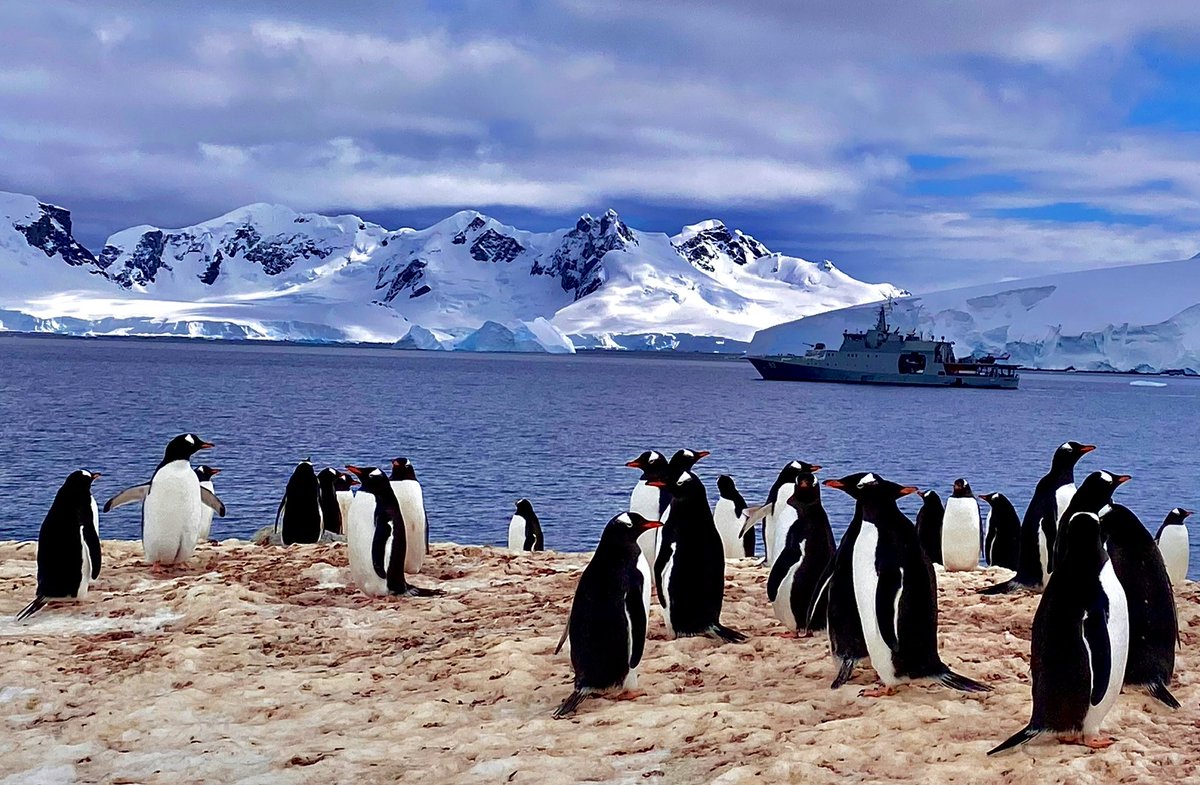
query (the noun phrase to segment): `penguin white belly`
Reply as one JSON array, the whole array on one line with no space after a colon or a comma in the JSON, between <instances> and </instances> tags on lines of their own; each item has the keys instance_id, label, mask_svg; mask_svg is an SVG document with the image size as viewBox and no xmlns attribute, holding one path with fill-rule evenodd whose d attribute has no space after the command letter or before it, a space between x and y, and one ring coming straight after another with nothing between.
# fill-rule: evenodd
<instances>
[{"instance_id":1,"label":"penguin white belly","mask_svg":"<svg viewBox=\"0 0 1200 785\"><path fill-rule=\"evenodd\" d=\"M206 541L210 538L213 515L213 510L206 505L202 505L200 525L198 541ZM211 480L200 482L200 486L215 494L214 486Z\"/></svg>"},{"instance_id":2,"label":"penguin white belly","mask_svg":"<svg viewBox=\"0 0 1200 785\"><path fill-rule=\"evenodd\" d=\"M801 552L800 557L795 564L790 567L784 576L778 588L775 598L772 603L775 617L791 630L798 630L798 621L794 614L791 601L791 596L795 577L804 560L804 543L801 543Z\"/></svg>"},{"instance_id":3,"label":"penguin white belly","mask_svg":"<svg viewBox=\"0 0 1200 785\"><path fill-rule=\"evenodd\" d=\"M524 518L518 514L514 514L510 521L508 529L508 549L515 553L523 552L524 546L526 527L526 522Z\"/></svg>"},{"instance_id":4,"label":"penguin white belly","mask_svg":"<svg viewBox=\"0 0 1200 785\"><path fill-rule=\"evenodd\" d=\"M1186 578L1189 565L1189 535L1185 525L1171 525L1165 527L1158 541L1158 546L1171 584L1178 584Z\"/></svg>"},{"instance_id":5,"label":"penguin white belly","mask_svg":"<svg viewBox=\"0 0 1200 785\"><path fill-rule=\"evenodd\" d=\"M858 537L855 542L852 563L852 577L856 602L865 641L871 663L884 684L890 686L900 683L896 674L891 650L883 639L877 612L876 597L879 579L876 567L876 551L878 544L878 528L872 523L864 520ZM894 620L888 619L884 623L892 624ZM899 605L899 594L895 603Z\"/></svg>"},{"instance_id":6,"label":"penguin white belly","mask_svg":"<svg viewBox=\"0 0 1200 785\"><path fill-rule=\"evenodd\" d=\"M626 662L630 664L632 660L633 644L633 634L632 621L626 606L625 613L627 637L627 649ZM637 688L638 679L637 676L637 670L635 666L630 665L622 686L623 690L633 690Z\"/></svg>"},{"instance_id":7,"label":"penguin white belly","mask_svg":"<svg viewBox=\"0 0 1200 785\"><path fill-rule=\"evenodd\" d=\"M345 491L336 491L336 497L340 510L342 523L344 528L349 517L350 507L353 502L354 496L352 491L347 490ZM343 527L343 534L345 530Z\"/></svg>"},{"instance_id":8,"label":"penguin white belly","mask_svg":"<svg viewBox=\"0 0 1200 785\"><path fill-rule=\"evenodd\" d=\"M1129 616L1126 595L1116 575L1111 562L1106 562L1100 572L1100 582L1102 590L1108 599L1109 607L1107 630L1111 655L1110 671L1106 689L1098 704L1089 706L1083 722L1083 732L1086 737L1098 735L1100 725L1119 695L1123 683L1129 648ZM1088 648L1089 668L1093 671L1091 664L1092 652Z\"/></svg>"},{"instance_id":9,"label":"penguin white belly","mask_svg":"<svg viewBox=\"0 0 1200 785\"><path fill-rule=\"evenodd\" d=\"M404 569L406 573L415 574L420 572L425 558L425 536L426 520L422 489L419 483L413 479L390 483L399 503L405 527L406 545Z\"/></svg>"},{"instance_id":10,"label":"penguin white belly","mask_svg":"<svg viewBox=\"0 0 1200 785\"><path fill-rule=\"evenodd\" d=\"M80 599L86 596L88 592L92 569L90 550L89 549L86 541L81 532L80 537L80 543L82 555L81 576L80 582L75 597ZM95 504L93 500L93 509Z\"/></svg>"},{"instance_id":11,"label":"penguin white belly","mask_svg":"<svg viewBox=\"0 0 1200 785\"><path fill-rule=\"evenodd\" d=\"M663 604L662 609L665 626L670 637L675 637L675 633L671 621L670 611L671 599L671 575L673 570L674 558L674 547L671 551L665 564L662 576L662 594Z\"/></svg>"},{"instance_id":12,"label":"penguin white belly","mask_svg":"<svg viewBox=\"0 0 1200 785\"><path fill-rule=\"evenodd\" d=\"M187 461L179 460L170 463L158 470L152 478L150 490L144 500L143 513L143 537L144 557L149 563L174 564L187 561L194 551L200 531L202 503L200 499L200 483Z\"/></svg>"},{"instance_id":13,"label":"penguin white belly","mask_svg":"<svg viewBox=\"0 0 1200 785\"><path fill-rule=\"evenodd\" d=\"M100 534L99 513L96 501L94 497L90 497L90 503L92 514L92 524L97 536L99 540Z\"/></svg>"},{"instance_id":14,"label":"penguin white belly","mask_svg":"<svg viewBox=\"0 0 1200 785\"><path fill-rule=\"evenodd\" d=\"M665 523L665 516L660 510L660 489L649 486L643 481L639 481L631 494L629 511L641 515L649 521L660 520L661 514ZM642 533L637 539L638 544L646 561L652 568L656 561L659 538L659 528L654 528Z\"/></svg>"},{"instance_id":15,"label":"penguin white belly","mask_svg":"<svg viewBox=\"0 0 1200 785\"><path fill-rule=\"evenodd\" d=\"M766 566L772 566L786 543L787 528L796 518L796 511L786 502L794 492L795 483L786 483L779 488L776 498L772 505L772 510L764 523L764 535L766 554Z\"/></svg>"},{"instance_id":16,"label":"penguin white belly","mask_svg":"<svg viewBox=\"0 0 1200 785\"><path fill-rule=\"evenodd\" d=\"M721 537L725 558L739 558L744 556L744 550L740 536L742 521L736 514L736 505L731 499L720 498L717 503L714 510L714 520L718 531Z\"/></svg>"},{"instance_id":17,"label":"penguin white belly","mask_svg":"<svg viewBox=\"0 0 1200 785\"><path fill-rule=\"evenodd\" d=\"M355 584L365 593L371 595L387 595L386 581L375 573L372 560L372 548L375 530L374 517L375 505L374 496L368 493L358 493L351 505L346 524L348 555L351 576Z\"/></svg>"},{"instance_id":18,"label":"penguin white belly","mask_svg":"<svg viewBox=\"0 0 1200 785\"><path fill-rule=\"evenodd\" d=\"M1070 504L1076 491L1076 486L1073 484L1067 484L1058 488L1055 493L1056 506L1055 525L1055 532L1060 523L1063 515Z\"/></svg>"},{"instance_id":19,"label":"penguin white belly","mask_svg":"<svg viewBox=\"0 0 1200 785\"><path fill-rule=\"evenodd\" d=\"M958 571L973 570L979 566L980 520L978 505L973 497L951 497L946 501L942 532L942 551L944 568L949 571Z\"/></svg>"}]
</instances>

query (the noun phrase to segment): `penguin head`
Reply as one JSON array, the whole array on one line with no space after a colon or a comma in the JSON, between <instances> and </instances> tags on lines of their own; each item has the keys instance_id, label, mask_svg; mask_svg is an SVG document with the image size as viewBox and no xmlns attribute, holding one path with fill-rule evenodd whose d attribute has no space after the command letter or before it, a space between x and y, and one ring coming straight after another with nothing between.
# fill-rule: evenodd
<instances>
[{"instance_id":1,"label":"penguin head","mask_svg":"<svg viewBox=\"0 0 1200 785\"><path fill-rule=\"evenodd\" d=\"M337 479L340 473L335 469L331 467L326 467L316 474L317 480L322 489L331 490L336 490L335 485Z\"/></svg>"},{"instance_id":2,"label":"penguin head","mask_svg":"<svg viewBox=\"0 0 1200 785\"><path fill-rule=\"evenodd\" d=\"M1063 549L1058 558L1065 561L1066 554L1081 554L1102 552L1101 537L1101 524L1099 516L1090 512L1079 512L1072 515L1068 523L1064 536Z\"/></svg>"},{"instance_id":3,"label":"penguin head","mask_svg":"<svg viewBox=\"0 0 1200 785\"><path fill-rule=\"evenodd\" d=\"M194 471L197 477L201 482L210 481L218 474L220 474L222 470L219 468L206 465L201 465L194 468Z\"/></svg>"},{"instance_id":4,"label":"penguin head","mask_svg":"<svg viewBox=\"0 0 1200 785\"><path fill-rule=\"evenodd\" d=\"M1174 524L1185 525L1185 520L1195 513L1180 507L1176 507L1169 512L1164 522L1164 525L1172 525Z\"/></svg>"},{"instance_id":5,"label":"penguin head","mask_svg":"<svg viewBox=\"0 0 1200 785\"><path fill-rule=\"evenodd\" d=\"M698 451L684 448L677 451L672 457L669 462L669 476L676 478L680 477L684 473L690 471L693 466L699 461L711 453L702 449Z\"/></svg>"},{"instance_id":6,"label":"penguin head","mask_svg":"<svg viewBox=\"0 0 1200 785\"><path fill-rule=\"evenodd\" d=\"M841 478L825 480L822 484L826 487L833 488L841 490L856 499L860 497L861 491L860 484L866 477L875 477L875 475L864 472L860 472L847 475Z\"/></svg>"},{"instance_id":7,"label":"penguin head","mask_svg":"<svg viewBox=\"0 0 1200 785\"><path fill-rule=\"evenodd\" d=\"M964 478L959 478L954 481L952 492L952 497L957 498L969 498L973 496L972 490L968 482Z\"/></svg>"},{"instance_id":8,"label":"penguin head","mask_svg":"<svg viewBox=\"0 0 1200 785\"><path fill-rule=\"evenodd\" d=\"M204 449L210 449L215 446L193 433L189 433L174 437L165 448L163 464L177 460L189 460L197 452Z\"/></svg>"},{"instance_id":9,"label":"penguin head","mask_svg":"<svg viewBox=\"0 0 1200 785\"><path fill-rule=\"evenodd\" d=\"M359 480L348 473L338 471L334 486L336 491L349 491L355 486L359 485Z\"/></svg>"},{"instance_id":10,"label":"penguin head","mask_svg":"<svg viewBox=\"0 0 1200 785\"><path fill-rule=\"evenodd\" d=\"M732 498L739 493L736 487L734 480L731 475L721 474L717 480L717 486L719 494L723 498Z\"/></svg>"},{"instance_id":11,"label":"penguin head","mask_svg":"<svg viewBox=\"0 0 1200 785\"><path fill-rule=\"evenodd\" d=\"M352 465L345 466L349 472L359 479L362 491L373 494L381 493L385 489L390 490L390 485L387 475L377 467L359 467Z\"/></svg>"},{"instance_id":12,"label":"penguin head","mask_svg":"<svg viewBox=\"0 0 1200 785\"><path fill-rule=\"evenodd\" d=\"M415 470L410 460L405 457L392 458L391 465L391 480L395 481L412 480L416 480Z\"/></svg>"},{"instance_id":13,"label":"penguin head","mask_svg":"<svg viewBox=\"0 0 1200 785\"><path fill-rule=\"evenodd\" d=\"M851 494L854 499L867 498L893 501L910 494L918 492L917 488L913 486L902 486L896 483L885 479L874 473L859 474L855 487L857 495ZM843 478L832 482L844 483L847 478ZM841 485L833 485L832 487L838 487L844 491L847 489ZM825 485L829 485L829 480Z\"/></svg>"},{"instance_id":14,"label":"penguin head","mask_svg":"<svg viewBox=\"0 0 1200 785\"><path fill-rule=\"evenodd\" d=\"M689 471L685 471L673 479L663 478L647 481L647 485L665 489L676 499L685 499L699 495L704 497L705 489L698 477Z\"/></svg>"},{"instance_id":15,"label":"penguin head","mask_svg":"<svg viewBox=\"0 0 1200 785\"><path fill-rule=\"evenodd\" d=\"M935 490L931 489L921 491L917 491L917 495L922 499L924 504L929 506L940 505L941 501L940 497Z\"/></svg>"},{"instance_id":16,"label":"penguin head","mask_svg":"<svg viewBox=\"0 0 1200 785\"><path fill-rule=\"evenodd\" d=\"M93 481L103 475L99 472L95 472L83 469L79 469L69 474L64 482L63 489L76 491L84 493L90 494Z\"/></svg>"},{"instance_id":17,"label":"penguin head","mask_svg":"<svg viewBox=\"0 0 1200 785\"><path fill-rule=\"evenodd\" d=\"M316 478L316 473L313 465L310 459L304 459L297 464L293 471L292 476L295 477L311 477Z\"/></svg>"},{"instance_id":18,"label":"penguin head","mask_svg":"<svg viewBox=\"0 0 1200 785\"><path fill-rule=\"evenodd\" d=\"M994 504L1000 500L1005 498L1003 494L998 492L993 492L991 493L979 494L977 498L986 502L990 505Z\"/></svg>"},{"instance_id":19,"label":"penguin head","mask_svg":"<svg viewBox=\"0 0 1200 785\"><path fill-rule=\"evenodd\" d=\"M1080 485L1076 493L1081 505L1093 506L1098 509L1111 502L1114 493L1118 487L1132 479L1130 475L1117 474L1103 470L1090 473Z\"/></svg>"},{"instance_id":20,"label":"penguin head","mask_svg":"<svg viewBox=\"0 0 1200 785\"><path fill-rule=\"evenodd\" d=\"M1082 456L1097 449L1095 445L1085 444L1075 441L1068 441L1059 446L1056 450L1052 460L1052 467L1058 469L1073 468Z\"/></svg>"},{"instance_id":21,"label":"penguin head","mask_svg":"<svg viewBox=\"0 0 1200 785\"><path fill-rule=\"evenodd\" d=\"M801 460L793 460L785 467L793 471L798 475L802 473L814 474L820 471L822 467L816 464L811 464Z\"/></svg>"},{"instance_id":22,"label":"penguin head","mask_svg":"<svg viewBox=\"0 0 1200 785\"><path fill-rule=\"evenodd\" d=\"M796 478L793 492L787 503L796 508L815 503L820 501L820 486L811 472L802 472Z\"/></svg>"},{"instance_id":23,"label":"penguin head","mask_svg":"<svg viewBox=\"0 0 1200 785\"><path fill-rule=\"evenodd\" d=\"M612 539L632 545L636 544L637 537L647 531L661 527L662 523L656 520L649 520L634 512L623 512L614 517L608 522L602 535L602 541Z\"/></svg>"},{"instance_id":24,"label":"penguin head","mask_svg":"<svg viewBox=\"0 0 1200 785\"><path fill-rule=\"evenodd\" d=\"M653 450L646 450L634 459L627 462L625 467L640 469L644 471L651 466L660 463L664 465L667 463L665 456L658 452Z\"/></svg>"},{"instance_id":25,"label":"penguin head","mask_svg":"<svg viewBox=\"0 0 1200 785\"><path fill-rule=\"evenodd\" d=\"M531 502L527 499L523 498L516 501L515 505L516 513L528 520L536 516L535 515Z\"/></svg>"}]
</instances>

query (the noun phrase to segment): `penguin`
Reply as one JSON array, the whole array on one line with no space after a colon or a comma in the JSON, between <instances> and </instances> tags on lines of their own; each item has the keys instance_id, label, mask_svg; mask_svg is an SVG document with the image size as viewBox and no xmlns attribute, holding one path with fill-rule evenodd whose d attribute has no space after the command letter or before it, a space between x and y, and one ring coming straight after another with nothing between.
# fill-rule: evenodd
<instances>
[{"instance_id":1,"label":"penguin","mask_svg":"<svg viewBox=\"0 0 1200 785\"><path fill-rule=\"evenodd\" d=\"M771 601L776 618L791 630L803 630L808 633L825 627L825 610L823 606L813 613L814 600L822 577L833 560L835 544L828 518L820 500L820 487L811 473L801 473L796 479L793 494L787 501L796 511L796 520L789 529L786 543L770 572L767 585L768 597Z\"/></svg>"},{"instance_id":2,"label":"penguin","mask_svg":"<svg viewBox=\"0 0 1200 785\"><path fill-rule=\"evenodd\" d=\"M1129 617L1129 647L1123 683L1130 686L1142 686L1157 700L1172 709L1178 709L1180 704L1167 688L1173 676L1176 646L1179 640L1178 622L1172 588L1162 557L1152 536L1133 512L1120 504L1112 504L1103 509L1100 515L1100 526L1106 550L1117 578L1126 595Z\"/></svg>"},{"instance_id":3,"label":"penguin","mask_svg":"<svg viewBox=\"0 0 1200 785\"><path fill-rule=\"evenodd\" d=\"M1053 569L1053 555L1057 526L1075 493L1074 469L1079 460L1086 454L1095 450L1096 446L1069 440L1058 447L1053 455L1050 471L1039 480L1021 523L1019 552L1017 574L1012 578L999 584L980 590L981 594L1001 594L1023 589L1039 591L1043 589Z\"/></svg>"},{"instance_id":4,"label":"penguin","mask_svg":"<svg viewBox=\"0 0 1200 785\"><path fill-rule=\"evenodd\" d=\"M854 515L842 537L831 563L822 577L818 592L813 602L813 608L823 605L827 610L827 628L831 652L839 670L830 688L836 689L849 681L858 662L868 657L868 651L855 598L852 572L854 548L862 529L863 513L860 483L868 473L854 473L838 479L825 480L824 486L841 490L856 501Z\"/></svg>"},{"instance_id":5,"label":"penguin","mask_svg":"<svg viewBox=\"0 0 1200 785\"><path fill-rule=\"evenodd\" d=\"M793 459L781 469L764 505L751 517L756 520L761 517L764 521L763 528L764 545L767 566L772 567L785 545L788 530L795 519L795 509L787 503L794 491L796 479L800 473L816 474L822 466Z\"/></svg>"},{"instance_id":6,"label":"penguin","mask_svg":"<svg viewBox=\"0 0 1200 785\"><path fill-rule=\"evenodd\" d=\"M1105 471L1096 471L1087 476L1074 494L1058 524L1058 532L1061 536L1064 529L1068 527L1069 521L1076 513L1085 512L1101 515L1106 507L1112 503L1112 497L1118 487L1131 479L1130 475L1120 475ZM1055 560L1058 556L1057 552L1063 547L1056 544L1053 549Z\"/></svg>"},{"instance_id":7,"label":"penguin","mask_svg":"<svg viewBox=\"0 0 1200 785\"><path fill-rule=\"evenodd\" d=\"M403 519L402 510L387 476L377 467L346 466L349 471L360 480L361 487L351 506L351 512L347 525L348 554L352 579L368 595L439 596L443 591L420 588L408 583L405 576L406 539L408 528Z\"/></svg>"},{"instance_id":8,"label":"penguin","mask_svg":"<svg viewBox=\"0 0 1200 785\"><path fill-rule=\"evenodd\" d=\"M921 548L914 524L897 508L896 501L918 489L888 481L869 472L858 481L859 501L862 506L861 527L850 558L850 580L870 661L884 685L882 690L867 690L863 695L874 696L892 694L898 684L912 680L931 680L962 692L988 692L990 687L951 671L940 658L937 637L937 587L933 567Z\"/></svg>"},{"instance_id":9,"label":"penguin","mask_svg":"<svg viewBox=\"0 0 1200 785\"><path fill-rule=\"evenodd\" d=\"M1170 511L1158 531L1155 538L1163 559L1170 581L1174 586L1186 578L1189 565L1189 536L1185 520L1194 513L1180 507L1176 507Z\"/></svg>"},{"instance_id":10,"label":"penguin","mask_svg":"<svg viewBox=\"0 0 1200 785\"><path fill-rule=\"evenodd\" d=\"M661 522L648 520L634 512L625 512L614 517L606 524L593 557L581 575L574 596L567 624L571 645L571 660L574 673L574 690L553 714L556 719L572 714L588 694L615 690L632 690L637 688L637 668L643 656L648 620L646 609L642 602L644 576L637 566L641 553L636 539L646 531L661 526ZM561 652L561 639L555 653Z\"/></svg>"},{"instance_id":11,"label":"penguin","mask_svg":"<svg viewBox=\"0 0 1200 785\"><path fill-rule=\"evenodd\" d=\"M92 484L102 473L78 470L69 474L57 493L40 528L37 553L37 586L35 598L17 614L16 621L24 620L40 610L52 599L72 598L81 599L87 595L90 583L99 576L102 561L100 543L97 531L97 506L92 493Z\"/></svg>"},{"instance_id":12,"label":"penguin","mask_svg":"<svg viewBox=\"0 0 1200 785\"><path fill-rule=\"evenodd\" d=\"M195 467L194 471L200 483L200 487L215 495L215 490L212 478L223 471L219 468L206 465ZM198 538L198 542L206 542L210 539L213 510L206 505L201 508L201 524Z\"/></svg>"},{"instance_id":13,"label":"penguin","mask_svg":"<svg viewBox=\"0 0 1200 785\"><path fill-rule=\"evenodd\" d=\"M720 536L717 532L703 483L689 471L685 471L671 483L670 524L674 534L663 538L655 569L659 599L668 633L672 638L705 635L729 642L741 642L747 639L742 633L724 626L719 622L724 592L724 554ZM666 480L653 480L651 486L667 487Z\"/></svg>"},{"instance_id":14,"label":"penguin","mask_svg":"<svg viewBox=\"0 0 1200 785\"><path fill-rule=\"evenodd\" d=\"M743 497L736 487L733 478L728 475L719 475L717 482L719 497L714 510L714 521L721 536L725 558L740 558L754 555L755 534L752 527L743 532L743 526L746 516L747 505Z\"/></svg>"},{"instance_id":15,"label":"penguin","mask_svg":"<svg viewBox=\"0 0 1200 785\"><path fill-rule=\"evenodd\" d=\"M1003 493L994 492L989 494L982 494L977 497L990 505L986 525L985 556L988 564L1016 571L1019 563L1019 553L1020 521L1013 505Z\"/></svg>"},{"instance_id":16,"label":"penguin","mask_svg":"<svg viewBox=\"0 0 1200 785\"><path fill-rule=\"evenodd\" d=\"M923 503L917 514L916 527L922 547L930 561L936 564L943 564L942 544L945 509L940 497L935 490L930 489L923 491L917 491Z\"/></svg>"},{"instance_id":17,"label":"penguin","mask_svg":"<svg viewBox=\"0 0 1200 785\"><path fill-rule=\"evenodd\" d=\"M404 559L404 571L410 574L420 574L429 546L428 528L422 488L416 477L413 465L408 458L400 457L392 459L391 484L405 523L407 549Z\"/></svg>"},{"instance_id":18,"label":"penguin","mask_svg":"<svg viewBox=\"0 0 1200 785\"><path fill-rule=\"evenodd\" d=\"M349 512L354 496L353 488L359 484L357 479L345 472L338 471L334 484L337 501L340 509L344 535L345 524L349 517Z\"/></svg>"},{"instance_id":19,"label":"penguin","mask_svg":"<svg viewBox=\"0 0 1200 785\"><path fill-rule=\"evenodd\" d=\"M981 533L979 507L969 484L965 479L960 478L955 481L950 498L946 501L942 532L942 548L943 563L947 571L965 571L977 569L979 562Z\"/></svg>"},{"instance_id":20,"label":"penguin","mask_svg":"<svg viewBox=\"0 0 1200 785\"><path fill-rule=\"evenodd\" d=\"M1068 542L1044 591L1034 617L1031 640L1032 712L1030 721L1024 728L988 752L990 756L1025 743L1044 733L1054 733L1063 740L1079 742L1096 749L1111 745L1113 740L1098 738L1099 727L1120 692L1129 649L1129 612L1125 594L1101 541L1100 520L1092 512L1073 515L1069 528L1061 537Z\"/></svg>"},{"instance_id":21,"label":"penguin","mask_svg":"<svg viewBox=\"0 0 1200 785\"><path fill-rule=\"evenodd\" d=\"M520 499L515 503L516 511L510 521L508 533L508 548L511 552L518 553L528 551L544 551L543 533L537 516L533 509L531 502L527 499Z\"/></svg>"},{"instance_id":22,"label":"penguin","mask_svg":"<svg viewBox=\"0 0 1200 785\"><path fill-rule=\"evenodd\" d=\"M225 506L216 495L200 486L200 481L190 465L190 459L197 452L215 446L192 433L175 436L167 445L164 454L149 483L127 488L106 501L102 511L108 512L130 503L142 501L142 537L144 557L156 570L161 566L178 564L189 560L198 542L202 520L201 507L208 506L220 517L225 517Z\"/></svg>"},{"instance_id":23,"label":"penguin","mask_svg":"<svg viewBox=\"0 0 1200 785\"><path fill-rule=\"evenodd\" d=\"M647 450L625 464L629 468L639 469L642 473L631 494L628 511L636 513L648 520L662 521L671 496L662 488L649 485L653 480L666 480L668 461L663 454L653 450ZM652 527L641 534L638 541L643 557L641 568L646 578L644 588L648 603L653 585L653 567L656 559L660 534L659 527Z\"/></svg>"},{"instance_id":24,"label":"penguin","mask_svg":"<svg viewBox=\"0 0 1200 785\"><path fill-rule=\"evenodd\" d=\"M306 459L297 464L289 479L283 496L279 504L275 521L275 530L279 532L284 546L299 543L315 543L319 541L324 530L324 518L320 495L320 486L311 461Z\"/></svg>"},{"instance_id":25,"label":"penguin","mask_svg":"<svg viewBox=\"0 0 1200 785\"><path fill-rule=\"evenodd\" d=\"M333 534L344 535L349 506L353 495L347 490L358 482L353 478L331 467L325 467L316 476L319 489L319 501L323 526L324 530ZM345 505L342 504L342 493L340 487L348 488L345 492L350 497Z\"/></svg>"}]
</instances>

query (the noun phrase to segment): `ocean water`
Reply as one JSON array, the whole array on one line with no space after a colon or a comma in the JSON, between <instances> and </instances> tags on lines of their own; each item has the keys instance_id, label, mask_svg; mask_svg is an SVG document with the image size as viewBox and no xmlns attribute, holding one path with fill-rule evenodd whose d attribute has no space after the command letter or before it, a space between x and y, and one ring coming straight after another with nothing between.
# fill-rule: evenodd
<instances>
[{"instance_id":1,"label":"ocean water","mask_svg":"<svg viewBox=\"0 0 1200 785\"><path fill-rule=\"evenodd\" d=\"M0 539L33 539L63 477L78 467L104 472L94 488L99 502L126 486L148 481L170 437L193 431L217 445L197 458L224 470L215 483L229 515L214 522L214 537L245 537L271 522L294 463L309 456L317 466L386 465L396 455L411 458L423 485L432 540L501 545L516 498L530 498L542 522L548 549L575 551L593 548L605 521L625 508L638 473L623 464L648 447L669 453L682 446L713 452L696 467L715 501L717 474L731 473L750 505L762 502L781 465L795 457L823 465L822 478L867 470L947 496L954 478L967 477L976 493L1003 491L1022 512L1055 447L1070 438L1100 446L1081 462L1077 478L1101 468L1134 476L1116 495L1155 532L1170 507L1200 507L1200 380L1171 378L1164 387L1132 386L1130 376L1025 373L1020 391L943 390L763 382L745 361L678 357L613 355L550 356L413 353L388 349L0 336ZM104 538L138 538L141 510L133 505L100 517ZM853 511L848 497L826 488L824 502L839 536ZM1200 535L1193 532L1192 577L1200 570ZM920 501L912 496L901 504L914 517Z\"/></svg>"}]
</instances>

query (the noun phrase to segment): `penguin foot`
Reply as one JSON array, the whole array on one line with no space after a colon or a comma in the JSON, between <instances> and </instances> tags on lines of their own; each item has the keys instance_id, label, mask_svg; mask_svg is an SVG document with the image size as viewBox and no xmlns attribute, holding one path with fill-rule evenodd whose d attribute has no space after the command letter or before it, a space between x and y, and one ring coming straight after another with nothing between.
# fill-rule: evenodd
<instances>
[{"instance_id":1,"label":"penguin foot","mask_svg":"<svg viewBox=\"0 0 1200 785\"><path fill-rule=\"evenodd\" d=\"M895 687L885 685L876 687L863 689L859 693L859 697L875 698L891 696L895 695L897 691Z\"/></svg>"},{"instance_id":2,"label":"penguin foot","mask_svg":"<svg viewBox=\"0 0 1200 785\"><path fill-rule=\"evenodd\" d=\"M648 694L644 690L638 689L630 689L628 690L624 690L611 696L611 700L626 701L644 697Z\"/></svg>"},{"instance_id":3,"label":"penguin foot","mask_svg":"<svg viewBox=\"0 0 1200 785\"><path fill-rule=\"evenodd\" d=\"M1116 739L1109 737L1096 737L1086 738L1083 739L1083 745L1091 749L1105 749L1115 744Z\"/></svg>"},{"instance_id":4,"label":"penguin foot","mask_svg":"<svg viewBox=\"0 0 1200 785\"><path fill-rule=\"evenodd\" d=\"M806 636L802 636L798 631L788 630L783 631L785 632L780 633L778 637L789 639L798 639L802 637L808 637Z\"/></svg>"},{"instance_id":5,"label":"penguin foot","mask_svg":"<svg viewBox=\"0 0 1200 785\"><path fill-rule=\"evenodd\" d=\"M748 636L735 630L725 627L719 623L715 623L706 629L704 634L729 643L741 643L748 640Z\"/></svg>"}]
</instances>

